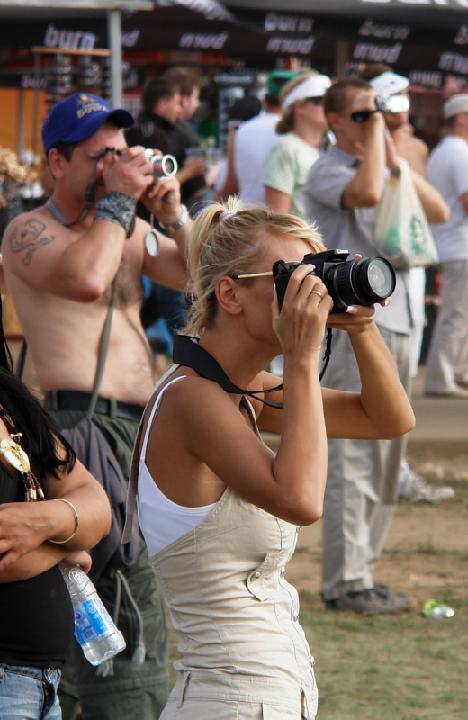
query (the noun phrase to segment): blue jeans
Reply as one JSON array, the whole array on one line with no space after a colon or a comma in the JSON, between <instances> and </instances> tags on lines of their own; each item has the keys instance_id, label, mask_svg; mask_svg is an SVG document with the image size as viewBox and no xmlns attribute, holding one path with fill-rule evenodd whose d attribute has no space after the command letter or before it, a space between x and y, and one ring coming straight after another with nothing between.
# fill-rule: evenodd
<instances>
[{"instance_id":1,"label":"blue jeans","mask_svg":"<svg viewBox=\"0 0 468 720\"><path fill-rule=\"evenodd\" d=\"M44 669L0 664L0 720L61 720L62 716L58 699L57 691L60 679L60 671L56 669Z\"/></svg>"}]
</instances>

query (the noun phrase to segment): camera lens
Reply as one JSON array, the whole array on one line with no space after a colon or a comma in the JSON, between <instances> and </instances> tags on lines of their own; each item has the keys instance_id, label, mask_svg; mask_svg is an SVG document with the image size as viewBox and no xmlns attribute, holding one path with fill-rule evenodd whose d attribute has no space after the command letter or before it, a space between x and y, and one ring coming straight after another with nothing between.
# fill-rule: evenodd
<instances>
[{"instance_id":1,"label":"camera lens","mask_svg":"<svg viewBox=\"0 0 468 720\"><path fill-rule=\"evenodd\" d=\"M386 264L382 262L380 258L372 258L369 262L366 269L367 275L367 279L370 288L373 293L384 299L392 292L394 285L390 267Z\"/></svg>"},{"instance_id":2,"label":"camera lens","mask_svg":"<svg viewBox=\"0 0 468 720\"><path fill-rule=\"evenodd\" d=\"M365 306L369 306L390 296L394 290L396 281L393 269L388 261L380 257L348 261L338 264L327 271L326 284L330 294L334 301L334 312L343 312L348 305L356 304Z\"/></svg>"},{"instance_id":3,"label":"camera lens","mask_svg":"<svg viewBox=\"0 0 468 720\"><path fill-rule=\"evenodd\" d=\"M151 161L153 166L153 170L155 178L166 177L170 177L175 175L178 168L176 159L171 155L165 155L161 156L152 156Z\"/></svg>"}]
</instances>

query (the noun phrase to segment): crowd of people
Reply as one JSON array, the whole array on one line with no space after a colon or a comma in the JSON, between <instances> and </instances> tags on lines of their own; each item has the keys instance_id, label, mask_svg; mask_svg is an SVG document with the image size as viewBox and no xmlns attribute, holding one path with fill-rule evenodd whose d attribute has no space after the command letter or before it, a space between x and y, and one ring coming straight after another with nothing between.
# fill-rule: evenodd
<instances>
[{"instance_id":1,"label":"crowd of people","mask_svg":"<svg viewBox=\"0 0 468 720\"><path fill-rule=\"evenodd\" d=\"M399 178L405 160L423 212L434 229L444 285L428 363L427 392L435 396L468 398L468 343L466 332L468 253L468 94L453 95L444 104L445 137L431 155L409 126L409 81L384 66L372 66L362 76L335 81L315 72L274 70L268 75L263 111L257 99L237 107L222 178L212 178L191 121L199 101L199 81L190 72L176 67L145 85L139 119L92 94L74 93L53 106L41 126L51 192L45 203L12 219L1 242L5 289L14 302L43 398L42 407L12 370L2 332L0 336L0 608L19 617L0 628L0 717L82 720L232 718L316 718L318 703L313 657L299 622L298 592L283 577L301 526L323 519L321 599L328 610L371 614L402 613L412 607L409 596L374 582L373 569L380 556L399 496L436 501L453 495L451 487L431 488L409 468L405 455L407 436L415 422L410 400L410 380L417 370L424 320L424 268L394 268L394 292L374 305L359 304L359 293L342 313L337 289L314 264L314 255L343 246L355 260L376 256L373 231L386 184ZM73 614L58 563L78 564L93 577L97 590L125 638L126 648L109 663L92 667L73 638ZM168 320L175 360L155 385L155 364L146 329L162 315ZM175 686L168 692L166 606L179 639ZM156 179L145 147L177 158L177 175ZM276 454L262 441L262 430L280 435ZM276 292L278 267L289 270L279 302ZM398 97L399 111L382 108L378 97ZM322 356L333 332L327 368L320 374ZM34 614L24 609L32 592L36 599ZM272 371L279 356L281 375ZM192 218L186 207L199 205Z\"/></svg>"}]
</instances>

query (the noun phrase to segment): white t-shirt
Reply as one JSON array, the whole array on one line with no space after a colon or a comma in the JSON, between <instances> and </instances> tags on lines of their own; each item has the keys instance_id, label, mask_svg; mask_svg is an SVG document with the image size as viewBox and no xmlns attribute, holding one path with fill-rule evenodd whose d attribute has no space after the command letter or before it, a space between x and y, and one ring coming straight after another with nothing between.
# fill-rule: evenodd
<instances>
[{"instance_id":1,"label":"white t-shirt","mask_svg":"<svg viewBox=\"0 0 468 720\"><path fill-rule=\"evenodd\" d=\"M442 262L455 260L468 259L468 214L464 211L460 198L461 194L468 193L468 143L462 138L449 135L438 144L429 157L427 177L429 182L442 194L450 209L450 217L447 223L432 225L433 234L437 244L439 257Z\"/></svg>"},{"instance_id":2,"label":"white t-shirt","mask_svg":"<svg viewBox=\"0 0 468 720\"><path fill-rule=\"evenodd\" d=\"M265 193L263 181L263 170L266 157L278 138L275 131L275 127L281 117L274 113L265 112L241 125L236 133L234 151L234 166L239 188L239 198L245 203L265 203Z\"/></svg>"}]
</instances>

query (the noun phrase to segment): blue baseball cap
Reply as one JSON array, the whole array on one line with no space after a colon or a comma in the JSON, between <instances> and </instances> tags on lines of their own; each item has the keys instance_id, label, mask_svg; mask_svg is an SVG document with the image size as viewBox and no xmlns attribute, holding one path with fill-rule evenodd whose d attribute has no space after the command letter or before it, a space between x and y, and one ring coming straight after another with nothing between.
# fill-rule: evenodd
<instances>
[{"instance_id":1,"label":"blue baseball cap","mask_svg":"<svg viewBox=\"0 0 468 720\"><path fill-rule=\"evenodd\" d=\"M42 138L44 149L47 155L50 148L60 142L80 142L89 138L106 122L111 122L121 128L129 128L133 126L134 119L130 112L123 109L113 110L110 104L102 98L96 95L81 93L74 93L59 102L51 109L42 126Z\"/></svg>"}]
</instances>

